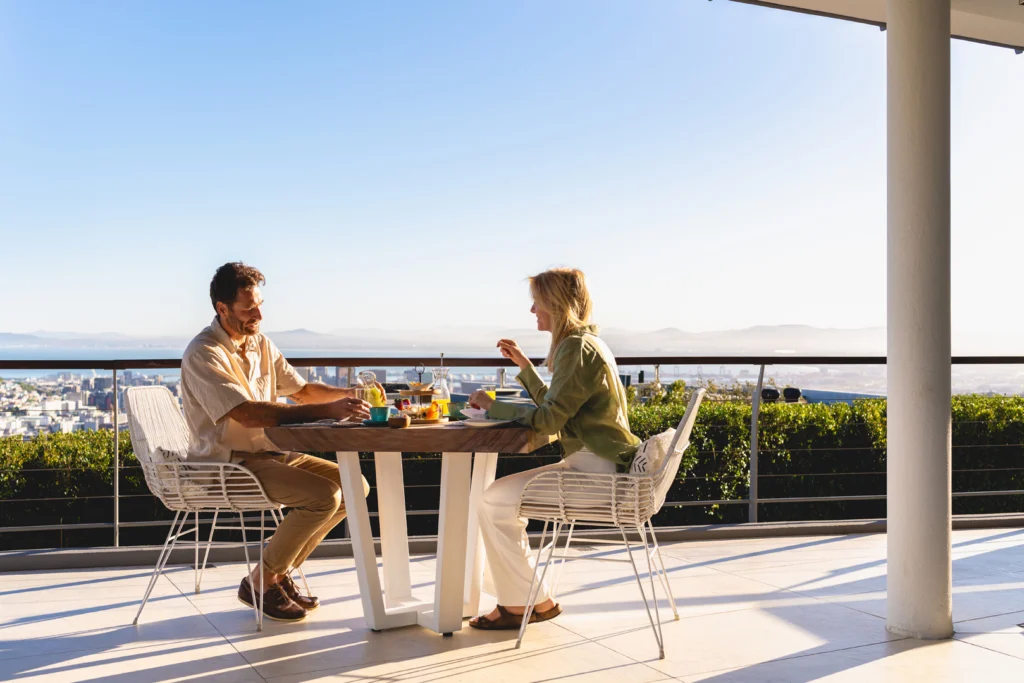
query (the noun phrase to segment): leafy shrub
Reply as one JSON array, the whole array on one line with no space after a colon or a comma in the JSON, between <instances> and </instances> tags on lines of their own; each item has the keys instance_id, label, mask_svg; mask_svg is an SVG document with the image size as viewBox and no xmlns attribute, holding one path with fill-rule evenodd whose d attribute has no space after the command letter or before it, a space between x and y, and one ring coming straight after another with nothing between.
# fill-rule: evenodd
<instances>
[{"instance_id":1,"label":"leafy shrub","mask_svg":"<svg viewBox=\"0 0 1024 683\"><path fill-rule=\"evenodd\" d=\"M763 404L759 420L759 499L885 495L886 441L886 402L880 398L845 404ZM112 521L113 438L110 431L42 435L26 442L19 437L0 438L0 526ZM1024 490L1024 398L965 395L952 398L953 491ZM751 405L739 399L704 401L668 501L727 501L747 498ZM799 503L761 503L758 516L763 521L881 517L885 515L885 500ZM166 510L148 493L126 432L120 432L122 520L137 521L168 518ZM687 387L675 382L658 401L629 406L631 430L643 439L677 425L686 408ZM746 504L683 507L666 506L656 523L673 524L747 521ZM1009 512L1024 509L1024 495L954 498L955 513ZM499 476L555 461L559 448L552 446L529 457L500 459ZM440 462L420 454L408 454L407 477L425 483L438 481ZM0 542L0 549L19 547L51 547L59 542L50 537L29 541L24 534L7 534ZM435 509L437 488L407 490L409 509ZM109 544L110 531L89 535L61 535L59 545ZM132 530L136 542L159 543L166 529ZM429 533L433 517L410 517L410 533ZM373 482L373 464L365 463L364 473Z\"/></svg>"}]
</instances>

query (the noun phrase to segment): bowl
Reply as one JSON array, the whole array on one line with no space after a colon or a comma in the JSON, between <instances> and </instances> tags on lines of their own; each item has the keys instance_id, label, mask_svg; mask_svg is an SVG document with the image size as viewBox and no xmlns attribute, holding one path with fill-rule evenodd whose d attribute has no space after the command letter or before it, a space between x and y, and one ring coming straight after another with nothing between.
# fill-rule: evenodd
<instances>
[{"instance_id":1,"label":"bowl","mask_svg":"<svg viewBox=\"0 0 1024 683\"><path fill-rule=\"evenodd\" d=\"M391 410L389 406L384 406L380 407L370 407L370 419L374 422L378 422L382 423L388 420Z\"/></svg>"},{"instance_id":2,"label":"bowl","mask_svg":"<svg viewBox=\"0 0 1024 683\"><path fill-rule=\"evenodd\" d=\"M409 427L411 421L408 415L401 414L403 415L395 415L387 419L388 426L392 428L404 428Z\"/></svg>"},{"instance_id":3,"label":"bowl","mask_svg":"<svg viewBox=\"0 0 1024 683\"><path fill-rule=\"evenodd\" d=\"M462 410L467 407L467 402L449 402L448 408L450 419L459 420L466 419L466 416L462 414Z\"/></svg>"}]
</instances>

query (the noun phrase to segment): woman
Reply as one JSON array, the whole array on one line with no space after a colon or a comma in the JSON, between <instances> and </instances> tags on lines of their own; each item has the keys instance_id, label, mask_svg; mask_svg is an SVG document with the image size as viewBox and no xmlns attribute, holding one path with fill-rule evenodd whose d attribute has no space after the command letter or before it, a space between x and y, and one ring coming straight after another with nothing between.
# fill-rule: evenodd
<instances>
[{"instance_id":1,"label":"woman","mask_svg":"<svg viewBox=\"0 0 1024 683\"><path fill-rule=\"evenodd\" d=\"M591 473L613 473L627 470L641 441L629 431L626 396L613 355L597 334L597 327L590 325L592 304L583 272L568 268L547 270L529 280L534 303L530 311L537 316L537 329L553 334L546 364L553 376L548 387L516 342L505 338L497 343L503 356L512 360L522 370L517 377L537 406L529 407L495 401L482 391L473 392L469 402L486 409L490 418L516 420L545 435L559 435L566 457L559 463L502 478L485 490L480 508L480 525L498 605L490 614L471 620L469 625L483 630L519 629L533 575L533 560L526 532L527 519L517 517L518 502L527 483L540 472L550 469L565 468ZM550 599L548 585L541 585L531 621L545 621L558 615L562 609Z\"/></svg>"}]
</instances>

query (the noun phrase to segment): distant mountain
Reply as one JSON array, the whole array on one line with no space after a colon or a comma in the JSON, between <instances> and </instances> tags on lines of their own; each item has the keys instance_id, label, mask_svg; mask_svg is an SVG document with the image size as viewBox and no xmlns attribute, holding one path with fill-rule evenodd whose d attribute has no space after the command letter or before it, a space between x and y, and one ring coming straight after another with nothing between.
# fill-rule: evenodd
<instances>
[{"instance_id":1,"label":"distant mountain","mask_svg":"<svg viewBox=\"0 0 1024 683\"><path fill-rule=\"evenodd\" d=\"M673 328L642 332L610 328L603 330L602 336L617 355L733 355L776 354L817 355L884 355L886 341L884 328L836 329L794 325L776 326L758 326L745 329L695 333ZM441 353L483 355L496 354L495 345L500 338L514 338L530 355L544 355L551 337L532 329L511 329L475 327L445 327L431 330L403 331L372 329L345 329L324 333L303 329L272 331L265 333L285 352L317 352L325 354L397 354L432 355ZM191 337L177 336L138 337L119 334L82 334L70 332L40 332L34 334L0 333L0 348L99 348L116 349L141 348L183 349Z\"/></svg>"},{"instance_id":2,"label":"distant mountain","mask_svg":"<svg viewBox=\"0 0 1024 683\"><path fill-rule=\"evenodd\" d=\"M6 347L37 346L43 341L37 336L28 334L6 333L0 332L0 347Z\"/></svg>"},{"instance_id":3,"label":"distant mountain","mask_svg":"<svg viewBox=\"0 0 1024 683\"><path fill-rule=\"evenodd\" d=\"M760 326L737 330L692 333L670 328L647 333L625 333L618 330L608 330L603 335L610 347L619 355L668 354L737 355L774 354L817 355L884 355L886 347L885 328L833 329L798 325Z\"/></svg>"},{"instance_id":4,"label":"distant mountain","mask_svg":"<svg viewBox=\"0 0 1024 683\"><path fill-rule=\"evenodd\" d=\"M118 349L139 348L184 348L188 341L185 337L171 336L138 337L114 333L106 334L63 332L37 332L30 334L4 333L0 331L0 349L7 348L91 349L96 348Z\"/></svg>"}]
</instances>

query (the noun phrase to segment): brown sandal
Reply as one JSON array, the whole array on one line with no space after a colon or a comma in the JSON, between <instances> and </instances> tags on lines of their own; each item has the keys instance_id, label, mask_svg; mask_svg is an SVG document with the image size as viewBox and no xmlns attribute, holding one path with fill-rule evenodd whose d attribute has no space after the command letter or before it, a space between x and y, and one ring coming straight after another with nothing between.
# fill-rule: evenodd
<instances>
[{"instance_id":1,"label":"brown sandal","mask_svg":"<svg viewBox=\"0 0 1024 683\"><path fill-rule=\"evenodd\" d=\"M522 615L517 615L510 612L503 606L497 605L500 616L496 619L490 619L483 615L469 621L470 626L482 630L516 630L520 628L522 623ZM549 620L561 614L561 608L559 604L555 604L552 608L542 612L534 610L531 614L529 623L535 623Z\"/></svg>"}]
</instances>

